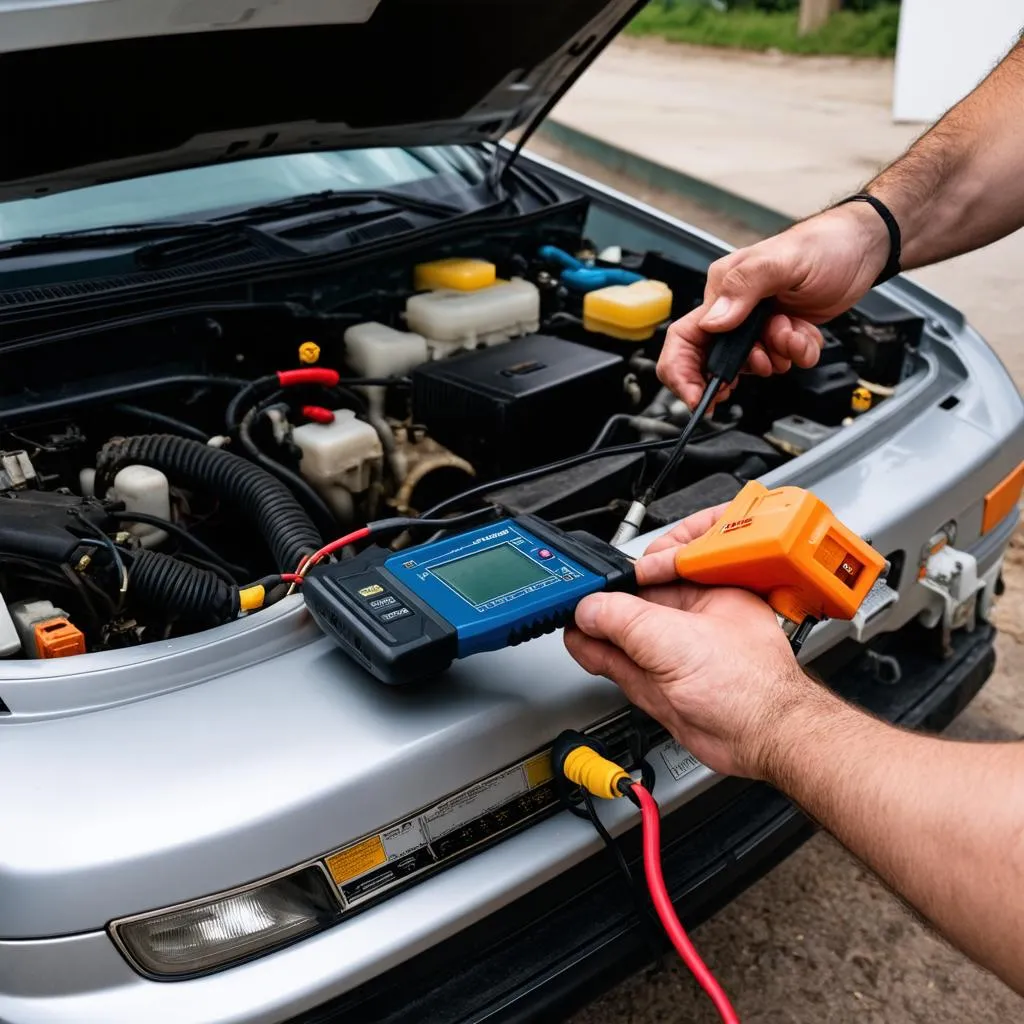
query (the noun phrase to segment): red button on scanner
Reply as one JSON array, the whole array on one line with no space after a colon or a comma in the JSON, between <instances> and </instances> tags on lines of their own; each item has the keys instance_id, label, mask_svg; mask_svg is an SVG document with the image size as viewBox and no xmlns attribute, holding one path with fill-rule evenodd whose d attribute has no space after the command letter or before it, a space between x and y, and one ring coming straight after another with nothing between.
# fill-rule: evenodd
<instances>
[{"instance_id":1,"label":"red button on scanner","mask_svg":"<svg viewBox=\"0 0 1024 1024\"><path fill-rule=\"evenodd\" d=\"M547 549L542 549L538 552L540 559L549 559L553 557L553 553Z\"/></svg>"}]
</instances>

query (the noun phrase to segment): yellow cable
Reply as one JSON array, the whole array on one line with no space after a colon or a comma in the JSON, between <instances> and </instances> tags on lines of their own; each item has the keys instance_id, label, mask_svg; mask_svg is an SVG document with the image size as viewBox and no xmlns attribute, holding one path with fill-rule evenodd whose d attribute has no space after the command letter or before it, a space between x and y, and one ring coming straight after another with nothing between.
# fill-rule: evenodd
<instances>
[{"instance_id":1,"label":"yellow cable","mask_svg":"<svg viewBox=\"0 0 1024 1024\"><path fill-rule=\"evenodd\" d=\"M604 757L588 746L578 746L565 757L562 767L562 771L566 778L580 786L596 797L606 799L618 798L623 795L616 785L622 780L630 778L627 772L620 766Z\"/></svg>"}]
</instances>

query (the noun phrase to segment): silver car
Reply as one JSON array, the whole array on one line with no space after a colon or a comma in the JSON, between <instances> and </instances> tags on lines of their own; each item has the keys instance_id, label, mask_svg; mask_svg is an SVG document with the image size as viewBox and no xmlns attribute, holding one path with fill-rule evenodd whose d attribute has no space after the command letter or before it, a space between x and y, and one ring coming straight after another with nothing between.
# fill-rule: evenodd
<instances>
[{"instance_id":1,"label":"silver car","mask_svg":"<svg viewBox=\"0 0 1024 1024\"><path fill-rule=\"evenodd\" d=\"M653 372L667 323L699 302L706 268L727 246L685 224L500 142L518 128L524 139L637 8L624 0L292 0L287 4L249 0L3 0L0 4L0 595L0 1019L8 1024L222 1024L559 1019L663 948L590 821L554 786L547 748L564 728L596 731L615 756L648 773L664 814L665 876L685 922L702 921L807 839L813 826L768 786L717 776L567 656L557 633L466 659L414 686L384 686L315 626L290 575L314 548L384 517L403 521L384 542L397 551L434 534L411 520L434 506L462 514L491 506L609 539L641 480L656 471L690 411L660 388ZM808 487L890 561L886 582L851 620L818 623L801 655L833 688L891 721L934 730L949 724L984 684L994 665L992 609L1024 479L1024 403L1002 364L954 307L898 278L829 325L821 365L768 381L748 379L705 425L628 553L694 510L732 498L748 480ZM637 815L621 800L599 810L626 863L638 863Z\"/></svg>"}]
</instances>

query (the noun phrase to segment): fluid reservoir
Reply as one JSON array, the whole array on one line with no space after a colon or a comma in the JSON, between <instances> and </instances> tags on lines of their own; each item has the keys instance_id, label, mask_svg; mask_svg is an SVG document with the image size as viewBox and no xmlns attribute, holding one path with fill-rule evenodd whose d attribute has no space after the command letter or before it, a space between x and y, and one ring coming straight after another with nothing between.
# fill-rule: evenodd
<instances>
[{"instance_id":1,"label":"fluid reservoir","mask_svg":"<svg viewBox=\"0 0 1024 1024\"><path fill-rule=\"evenodd\" d=\"M614 285L587 293L583 299L584 329L622 340L640 342L652 337L657 326L671 316L672 292L666 284L652 280L643 280L627 285Z\"/></svg>"},{"instance_id":2,"label":"fluid reservoir","mask_svg":"<svg viewBox=\"0 0 1024 1024\"><path fill-rule=\"evenodd\" d=\"M129 465L120 470L115 477L108 497L124 502L126 513L139 513L167 520L171 518L169 481L161 471L145 465ZM152 524L127 522L129 531L138 538L140 545L147 548L163 542L167 537L167 533Z\"/></svg>"},{"instance_id":3,"label":"fluid reservoir","mask_svg":"<svg viewBox=\"0 0 1024 1024\"><path fill-rule=\"evenodd\" d=\"M351 495L365 492L381 467L383 450L379 435L373 426L357 418L352 410L335 410L334 422L329 424L313 423L302 424L294 429L292 438L302 451L300 472L318 491L342 520L349 520L352 514Z\"/></svg>"},{"instance_id":4,"label":"fluid reservoir","mask_svg":"<svg viewBox=\"0 0 1024 1024\"><path fill-rule=\"evenodd\" d=\"M480 259L453 257L420 264L414 268L414 286L417 291L444 289L463 291L473 291L494 285L496 281L496 268L494 264Z\"/></svg>"},{"instance_id":5,"label":"fluid reservoir","mask_svg":"<svg viewBox=\"0 0 1024 1024\"><path fill-rule=\"evenodd\" d=\"M518 335L534 333L539 329L540 313L540 296L538 288L530 282L518 278L474 291L442 289L411 296L406 303L406 319L410 329L425 337L434 357L443 356L459 349L498 344Z\"/></svg>"},{"instance_id":6,"label":"fluid reservoir","mask_svg":"<svg viewBox=\"0 0 1024 1024\"><path fill-rule=\"evenodd\" d=\"M421 335L410 332L400 331L376 322L364 322L347 329L344 336L347 362L358 375L366 377L388 377L406 374L429 359L427 342ZM385 390L384 386L369 386L364 389L374 413L379 416L383 414Z\"/></svg>"}]
</instances>

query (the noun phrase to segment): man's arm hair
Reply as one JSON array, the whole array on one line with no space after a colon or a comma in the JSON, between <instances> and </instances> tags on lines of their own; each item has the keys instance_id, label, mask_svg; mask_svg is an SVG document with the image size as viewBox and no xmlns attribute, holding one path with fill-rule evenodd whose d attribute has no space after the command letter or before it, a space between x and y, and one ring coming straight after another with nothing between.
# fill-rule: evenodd
<instances>
[{"instance_id":1,"label":"man's arm hair","mask_svg":"<svg viewBox=\"0 0 1024 1024\"><path fill-rule=\"evenodd\" d=\"M982 247L1024 226L1024 42L1020 37L1010 51L969 95L954 106L898 159L874 178L865 189L887 204L900 224L903 240L903 268L912 269Z\"/></svg>"},{"instance_id":2,"label":"man's arm hair","mask_svg":"<svg viewBox=\"0 0 1024 1024\"><path fill-rule=\"evenodd\" d=\"M777 737L767 780L788 795L962 951L1024 995L1024 743L968 743L911 733L875 719L823 689L820 696L789 716Z\"/></svg>"}]
</instances>

